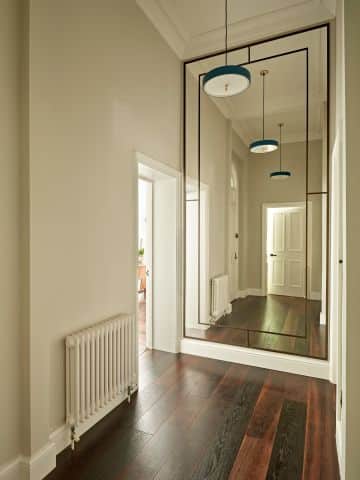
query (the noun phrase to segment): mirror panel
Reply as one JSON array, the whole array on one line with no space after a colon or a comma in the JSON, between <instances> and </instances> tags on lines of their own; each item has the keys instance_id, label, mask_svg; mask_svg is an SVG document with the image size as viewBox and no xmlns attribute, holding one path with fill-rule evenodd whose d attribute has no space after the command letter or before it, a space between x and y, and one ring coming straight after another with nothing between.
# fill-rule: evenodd
<instances>
[{"instance_id":1,"label":"mirror panel","mask_svg":"<svg viewBox=\"0 0 360 480\"><path fill-rule=\"evenodd\" d=\"M326 289L328 156L327 27L229 52L229 63L245 64L252 76L251 87L242 94L226 98L209 97L202 88L203 75L209 70L224 63L224 55L217 55L186 64L185 69L185 244L185 336L205 340L323 358L327 355L327 334ZM248 145L253 141L264 137L279 140L279 123L283 124L281 149L265 154L250 153ZM281 169L292 174L284 180L274 180L270 174ZM263 85L265 89L264 122L262 115ZM259 72L269 71L264 80Z\"/></svg>"}]
</instances>

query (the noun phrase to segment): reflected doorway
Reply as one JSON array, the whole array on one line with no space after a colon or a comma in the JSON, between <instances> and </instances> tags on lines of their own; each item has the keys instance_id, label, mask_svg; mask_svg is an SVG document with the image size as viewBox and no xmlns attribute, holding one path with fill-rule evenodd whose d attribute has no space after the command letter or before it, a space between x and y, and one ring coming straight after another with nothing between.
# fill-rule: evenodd
<instances>
[{"instance_id":1,"label":"reflected doorway","mask_svg":"<svg viewBox=\"0 0 360 480\"><path fill-rule=\"evenodd\" d=\"M304 298L306 290L305 286L306 232L306 209L305 202L296 204L264 206L266 213L266 224L264 228L266 232L266 236L263 256L266 260L266 265L262 267L265 271L266 280L265 293L269 294Z\"/></svg>"}]
</instances>

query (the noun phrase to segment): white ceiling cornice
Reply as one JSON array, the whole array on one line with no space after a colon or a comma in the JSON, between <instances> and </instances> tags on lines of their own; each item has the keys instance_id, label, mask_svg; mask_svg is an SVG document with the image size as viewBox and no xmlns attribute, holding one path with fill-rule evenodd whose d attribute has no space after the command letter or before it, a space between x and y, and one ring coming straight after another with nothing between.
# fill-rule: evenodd
<instances>
[{"instance_id":1,"label":"white ceiling cornice","mask_svg":"<svg viewBox=\"0 0 360 480\"><path fill-rule=\"evenodd\" d=\"M145 14L179 58L183 60L185 53L186 45L189 39L184 36L183 32L180 32L171 20L165 11L164 11L156 0L136 0L137 5L142 9Z\"/></svg>"},{"instance_id":2,"label":"white ceiling cornice","mask_svg":"<svg viewBox=\"0 0 360 480\"><path fill-rule=\"evenodd\" d=\"M279 8L273 12L257 15L231 24L229 30L229 46L236 46L296 30L328 21L334 18L334 6L337 0L303 0L302 2L290 7ZM218 51L224 49L224 30L223 26L199 35L190 36L185 25L175 22L171 18L171 1L167 8L166 3L157 0L136 0L137 3L180 59L188 59Z\"/></svg>"},{"instance_id":3,"label":"white ceiling cornice","mask_svg":"<svg viewBox=\"0 0 360 480\"><path fill-rule=\"evenodd\" d=\"M257 16L246 20L231 24L229 31L229 46L230 48L268 38L304 28L331 20L333 16L329 9L317 0L308 0L302 4L287 8L282 9L275 12ZM186 43L185 55L186 59L194 58L203 55L218 51L224 50L224 29L220 28L192 38Z\"/></svg>"}]
</instances>

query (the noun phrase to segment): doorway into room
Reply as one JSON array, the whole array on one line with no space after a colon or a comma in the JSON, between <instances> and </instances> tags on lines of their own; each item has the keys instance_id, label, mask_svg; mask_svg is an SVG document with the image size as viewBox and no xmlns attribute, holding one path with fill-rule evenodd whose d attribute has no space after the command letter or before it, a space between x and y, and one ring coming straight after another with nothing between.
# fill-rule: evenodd
<instances>
[{"instance_id":1,"label":"doorway into room","mask_svg":"<svg viewBox=\"0 0 360 480\"><path fill-rule=\"evenodd\" d=\"M138 321L138 343L140 356L152 349L170 352L177 352L178 348L180 328L178 322L180 306L180 297L178 293L180 282L179 258L180 254L179 234L180 214L179 208L181 191L180 184L181 173L141 153L136 151L136 184L138 209L137 229L136 288L137 315Z\"/></svg>"},{"instance_id":2,"label":"doorway into room","mask_svg":"<svg viewBox=\"0 0 360 480\"><path fill-rule=\"evenodd\" d=\"M138 313L138 326L139 356L148 348L152 348L152 269L153 249L152 243L153 227L152 223L153 219L153 186L151 181L139 177L138 184L138 253L137 276L137 291Z\"/></svg>"}]
</instances>

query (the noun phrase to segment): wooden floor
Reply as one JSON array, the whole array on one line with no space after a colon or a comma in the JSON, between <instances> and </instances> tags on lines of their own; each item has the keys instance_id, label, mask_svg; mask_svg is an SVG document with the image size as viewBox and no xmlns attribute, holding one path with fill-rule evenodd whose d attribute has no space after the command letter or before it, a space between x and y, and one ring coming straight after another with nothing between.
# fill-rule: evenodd
<instances>
[{"instance_id":1,"label":"wooden floor","mask_svg":"<svg viewBox=\"0 0 360 480\"><path fill-rule=\"evenodd\" d=\"M233 310L231 314L223 317L217 321L216 326L211 326L207 330L193 329L186 329L186 336L200 339L229 344L277 351L321 358L326 358L326 325L320 325L320 315L321 305L319 301L312 301L294 297L268 295L267 297L249 296L243 299L239 299L233 302ZM256 330L268 333L258 333L253 331ZM290 335L290 337L281 335L282 334Z\"/></svg>"},{"instance_id":2,"label":"wooden floor","mask_svg":"<svg viewBox=\"0 0 360 480\"><path fill-rule=\"evenodd\" d=\"M140 358L140 390L129 405L124 403L83 437L72 455L68 449L59 456L57 469L48 476L46 480L151 480L277 480L339 480L335 443L334 388L327 382L309 378L186 355L176 355L147 350Z\"/></svg>"}]
</instances>

